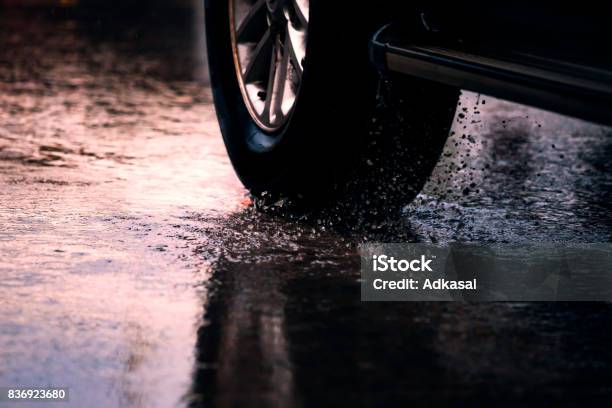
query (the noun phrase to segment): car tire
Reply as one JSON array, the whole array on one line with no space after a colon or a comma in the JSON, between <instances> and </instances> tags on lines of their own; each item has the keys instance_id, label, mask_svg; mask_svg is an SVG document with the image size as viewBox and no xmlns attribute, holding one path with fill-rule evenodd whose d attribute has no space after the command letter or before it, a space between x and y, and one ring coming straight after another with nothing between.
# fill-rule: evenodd
<instances>
[{"instance_id":1,"label":"car tire","mask_svg":"<svg viewBox=\"0 0 612 408\"><path fill-rule=\"evenodd\" d=\"M391 183L404 185L386 189L382 200L391 203L392 191L399 190L415 192L421 188L439 156L451 123L458 94L457 90L411 79L404 99L390 89L397 84L397 90L405 88L406 79L386 80L382 89L377 73L369 62L368 45L377 24L369 9L354 2L310 0L306 43L301 82L293 107L282 125L268 130L258 122L246 96L240 74L236 67L236 28L229 23L233 13L231 1L205 0L205 12L210 78L216 110L225 144L231 161L240 180L255 196L286 197L308 202L321 202L348 190L362 195ZM385 98L382 109L393 110L384 122L396 120L413 133L408 136L386 122L385 131L395 132L392 136L378 134L376 125L371 119L378 99L380 109L383 93ZM391 163L399 168L385 170ZM371 163L377 167L373 172Z\"/></svg>"}]
</instances>

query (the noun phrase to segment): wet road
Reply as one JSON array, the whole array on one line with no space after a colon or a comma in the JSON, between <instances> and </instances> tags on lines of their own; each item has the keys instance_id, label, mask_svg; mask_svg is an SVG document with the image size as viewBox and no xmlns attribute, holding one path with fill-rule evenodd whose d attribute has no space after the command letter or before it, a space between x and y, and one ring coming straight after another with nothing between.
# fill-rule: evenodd
<instances>
[{"instance_id":1,"label":"wet road","mask_svg":"<svg viewBox=\"0 0 612 408\"><path fill-rule=\"evenodd\" d=\"M376 304L360 302L358 243L374 237L366 233L344 233L325 222L298 221L258 212L235 177L224 152L208 89L202 79L201 40L184 22L122 27L109 33L105 21L4 13L0 24L0 386L69 386L72 406L128 407L224 405L376 405L401 402L511 405L527 401L558 405L581 405L606 401L612 392L611 305L607 303ZM609 129L465 93L443 158L422 194L403 210L401 231L390 232L387 241L407 237L416 241L544 241L609 242L612 229L612 141Z\"/></svg>"}]
</instances>

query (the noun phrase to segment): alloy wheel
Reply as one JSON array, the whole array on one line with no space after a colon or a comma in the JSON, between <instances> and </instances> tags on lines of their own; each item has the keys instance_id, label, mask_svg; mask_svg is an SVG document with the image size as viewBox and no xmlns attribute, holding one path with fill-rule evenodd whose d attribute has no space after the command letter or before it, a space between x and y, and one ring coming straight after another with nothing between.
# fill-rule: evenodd
<instances>
[{"instance_id":1,"label":"alloy wheel","mask_svg":"<svg viewBox=\"0 0 612 408\"><path fill-rule=\"evenodd\" d=\"M272 132L280 129L286 122L292 113L302 80L306 51L309 17L309 0L229 0L231 38L235 69L243 98L253 120L263 131Z\"/></svg>"}]
</instances>

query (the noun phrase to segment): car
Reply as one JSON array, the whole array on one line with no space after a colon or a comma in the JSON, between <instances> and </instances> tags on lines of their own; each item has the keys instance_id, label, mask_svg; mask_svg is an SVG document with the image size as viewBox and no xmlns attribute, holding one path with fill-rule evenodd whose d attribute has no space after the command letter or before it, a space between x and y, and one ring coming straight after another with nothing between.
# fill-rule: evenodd
<instances>
[{"instance_id":1,"label":"car","mask_svg":"<svg viewBox=\"0 0 612 408\"><path fill-rule=\"evenodd\" d=\"M390 201L388 190L400 190L413 198L424 185L440 155L454 119L460 90L469 90L554 111L605 124L612 124L612 63L607 41L611 33L605 6L565 4L546 5L533 2L496 2L448 5L441 2L401 2L381 0L376 3L310 0L205 0L205 11L209 69L215 107L228 154L240 180L256 196L286 197L313 202L332 197L354 184ZM373 114L382 99L387 110L399 112L401 127L384 128ZM358 169L375 168L367 173Z\"/></svg>"}]
</instances>

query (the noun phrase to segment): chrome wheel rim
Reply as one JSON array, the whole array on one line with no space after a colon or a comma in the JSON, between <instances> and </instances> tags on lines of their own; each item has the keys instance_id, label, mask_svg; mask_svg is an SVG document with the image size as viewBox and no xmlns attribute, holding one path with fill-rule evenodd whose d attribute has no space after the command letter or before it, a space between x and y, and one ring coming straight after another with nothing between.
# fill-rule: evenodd
<instances>
[{"instance_id":1,"label":"chrome wheel rim","mask_svg":"<svg viewBox=\"0 0 612 408\"><path fill-rule=\"evenodd\" d=\"M234 64L243 99L254 122L263 130L273 132L283 127L293 111L302 80L305 59L308 30L309 8L309 0L229 0L230 27Z\"/></svg>"}]
</instances>

